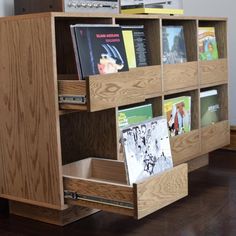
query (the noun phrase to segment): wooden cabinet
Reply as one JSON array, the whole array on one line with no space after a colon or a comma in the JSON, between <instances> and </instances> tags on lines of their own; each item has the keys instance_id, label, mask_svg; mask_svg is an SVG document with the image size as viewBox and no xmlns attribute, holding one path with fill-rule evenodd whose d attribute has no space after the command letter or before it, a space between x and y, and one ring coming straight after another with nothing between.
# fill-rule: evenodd
<instances>
[{"instance_id":1,"label":"wooden cabinet","mask_svg":"<svg viewBox=\"0 0 236 236\"><path fill-rule=\"evenodd\" d=\"M187 168L185 162L195 161L201 156L201 164L203 159L202 155L229 143L228 100L227 56L226 33L227 19L221 18L174 17L147 15L99 15L55 13L35 14L0 18L0 81L0 98L2 102L0 109L0 133L1 137L0 160L0 196L10 200L11 213L55 224L63 225L95 212L92 208L107 210L140 218L187 195ZM117 112L118 108L139 104L152 103L154 116L163 115L163 100L178 95L190 95L192 99L192 116L191 132L172 138L171 143L175 168L140 183L130 186L123 181L125 175L119 141L119 131L117 123ZM149 55L148 59L150 66L132 69L129 71L106 75L95 75L83 80L78 80L74 54L69 26L76 23L97 24L117 24L130 25L143 24L146 31ZM171 65L163 65L161 35L162 25L182 25L185 33L187 57L187 63ZM200 92L207 88L218 88L221 100L221 111L220 122L201 129L200 120ZM198 61L198 49L197 30L199 25L215 26L220 60L204 62ZM63 95L78 96L86 96L87 104L59 104L58 97ZM114 194L105 194L114 190Z\"/></svg>"}]
</instances>

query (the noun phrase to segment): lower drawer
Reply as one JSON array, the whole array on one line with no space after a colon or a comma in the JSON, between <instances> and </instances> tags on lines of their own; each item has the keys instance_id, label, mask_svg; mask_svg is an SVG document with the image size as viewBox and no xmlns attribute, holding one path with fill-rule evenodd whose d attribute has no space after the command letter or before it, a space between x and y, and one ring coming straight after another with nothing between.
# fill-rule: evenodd
<instances>
[{"instance_id":1,"label":"lower drawer","mask_svg":"<svg viewBox=\"0 0 236 236\"><path fill-rule=\"evenodd\" d=\"M113 212L131 216L135 218L139 219L168 205L188 195L187 170L187 164L183 164L175 167L164 172L134 184L132 186L127 184L125 167L124 162L110 160L91 158L90 158L63 166L64 189L65 199L65 203L73 205L78 205Z\"/></svg>"},{"instance_id":2,"label":"lower drawer","mask_svg":"<svg viewBox=\"0 0 236 236\"><path fill-rule=\"evenodd\" d=\"M193 159L200 154L201 149L200 144L200 134L199 130L193 130L193 131L173 137L170 138L171 148L173 159L174 165L178 165L185 162L189 161Z\"/></svg>"},{"instance_id":3,"label":"lower drawer","mask_svg":"<svg viewBox=\"0 0 236 236\"><path fill-rule=\"evenodd\" d=\"M212 124L206 127L201 128L201 145L202 153L206 153L214 150L218 148L221 148L229 144L230 142L230 132L229 121L227 120L223 121L221 121L214 124Z\"/></svg>"}]
</instances>

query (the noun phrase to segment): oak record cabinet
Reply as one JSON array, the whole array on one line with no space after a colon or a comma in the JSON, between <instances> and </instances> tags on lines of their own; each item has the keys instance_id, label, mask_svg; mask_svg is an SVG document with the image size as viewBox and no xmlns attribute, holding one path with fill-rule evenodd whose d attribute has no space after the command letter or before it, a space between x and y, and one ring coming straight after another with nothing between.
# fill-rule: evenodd
<instances>
[{"instance_id":1,"label":"oak record cabinet","mask_svg":"<svg viewBox=\"0 0 236 236\"><path fill-rule=\"evenodd\" d=\"M139 219L187 195L187 162L191 171L207 162L207 153L229 143L227 54L227 19L222 18L175 17L148 15L101 15L54 13L35 14L0 18L0 49L1 75L0 98L2 102L0 121L1 148L0 163L0 197L9 199L11 213L54 224L63 225L96 212L99 209L132 216ZM192 103L192 130L188 133L171 138L172 153L174 160L174 168L130 187L126 182L123 155L119 142L119 131L117 121L117 109L140 104L153 103L153 116L163 115L163 99L180 95L190 95ZM77 23L134 25L144 24L147 36L150 66L132 69L129 71L106 75L94 75L82 81L78 79L69 25ZM162 65L162 40L161 31L162 25L183 25L185 36L187 55L187 62L182 64ZM217 88L221 99L221 109L220 122L201 128L200 115L200 92L208 88ZM198 61L198 49L197 30L199 25L215 26L220 60L204 62ZM58 104L59 95L86 95L88 101L86 105L66 104Z\"/></svg>"}]
</instances>

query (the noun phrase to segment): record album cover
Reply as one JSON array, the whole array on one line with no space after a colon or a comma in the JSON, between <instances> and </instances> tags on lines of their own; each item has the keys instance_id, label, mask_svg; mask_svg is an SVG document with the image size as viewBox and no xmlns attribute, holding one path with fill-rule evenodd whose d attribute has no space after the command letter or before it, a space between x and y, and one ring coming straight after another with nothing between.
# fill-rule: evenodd
<instances>
[{"instance_id":1,"label":"record album cover","mask_svg":"<svg viewBox=\"0 0 236 236\"><path fill-rule=\"evenodd\" d=\"M173 167L172 157L167 126L167 120L163 117L157 117L152 119L138 124L132 125L122 130L122 141L124 148L125 160L128 179L128 183L131 184L136 183L144 179Z\"/></svg>"},{"instance_id":2,"label":"record album cover","mask_svg":"<svg viewBox=\"0 0 236 236\"><path fill-rule=\"evenodd\" d=\"M71 30L73 41L77 65L78 73L81 74L82 78L88 77L89 75L114 73L128 70L128 66L125 49L123 41L122 32L120 27L116 25L85 25L79 24L77 25L72 25Z\"/></svg>"}]
</instances>

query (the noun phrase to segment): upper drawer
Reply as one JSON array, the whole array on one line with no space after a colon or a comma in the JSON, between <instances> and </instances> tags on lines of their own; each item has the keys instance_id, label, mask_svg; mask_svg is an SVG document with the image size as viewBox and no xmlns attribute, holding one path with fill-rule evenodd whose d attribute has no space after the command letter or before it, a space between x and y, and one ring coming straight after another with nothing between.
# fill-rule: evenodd
<instances>
[{"instance_id":1,"label":"upper drawer","mask_svg":"<svg viewBox=\"0 0 236 236\"><path fill-rule=\"evenodd\" d=\"M194 61L190 62L174 64L164 64L163 67L163 77L164 85L163 83L164 88L164 92L168 92L171 91L184 89L188 88L189 89L187 90L196 88L198 85L198 66L197 61Z\"/></svg>"},{"instance_id":2,"label":"upper drawer","mask_svg":"<svg viewBox=\"0 0 236 236\"><path fill-rule=\"evenodd\" d=\"M148 98L155 97L161 94L162 89L161 78L161 71L160 66L149 66L147 67L143 67L132 69L129 71L103 75L95 75L91 76L84 81L78 80L70 81L72 80L59 80L58 83L60 109L73 109L80 110L97 111L119 106L141 102ZM86 97L86 104L81 104L82 97Z\"/></svg>"},{"instance_id":3,"label":"upper drawer","mask_svg":"<svg viewBox=\"0 0 236 236\"><path fill-rule=\"evenodd\" d=\"M230 131L229 122L228 120L224 120L211 125L201 128L201 147L202 153L206 153L214 150L218 148L221 148L229 144L230 142Z\"/></svg>"},{"instance_id":4,"label":"upper drawer","mask_svg":"<svg viewBox=\"0 0 236 236\"><path fill-rule=\"evenodd\" d=\"M90 158L63 166L65 200L67 204L78 205L122 214L132 216L135 218L139 219L147 215L188 195L187 170L187 164L183 164L168 170L160 174L151 177L143 181L136 183L131 186L126 184L126 175L124 163L119 161L91 158Z\"/></svg>"},{"instance_id":5,"label":"upper drawer","mask_svg":"<svg viewBox=\"0 0 236 236\"><path fill-rule=\"evenodd\" d=\"M200 84L203 85L212 85L222 83L227 83L228 79L228 64L227 59L217 59L219 60L207 61L201 61L199 62L200 78Z\"/></svg>"},{"instance_id":6,"label":"upper drawer","mask_svg":"<svg viewBox=\"0 0 236 236\"><path fill-rule=\"evenodd\" d=\"M170 138L171 148L173 159L174 165L176 165L189 161L199 155L200 155L201 150L200 143L200 133L198 129L197 130L193 130L184 134L183 134L173 137Z\"/></svg>"}]
</instances>

